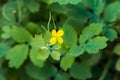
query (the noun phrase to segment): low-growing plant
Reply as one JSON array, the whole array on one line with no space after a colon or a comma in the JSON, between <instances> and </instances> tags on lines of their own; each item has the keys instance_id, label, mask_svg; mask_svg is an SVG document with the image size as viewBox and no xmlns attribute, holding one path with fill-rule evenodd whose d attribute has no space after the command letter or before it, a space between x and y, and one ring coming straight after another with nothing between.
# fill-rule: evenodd
<instances>
[{"instance_id":1,"label":"low-growing plant","mask_svg":"<svg viewBox=\"0 0 120 80\"><path fill-rule=\"evenodd\" d=\"M119 80L120 62L120 42L119 38L120 32L120 0L0 0L0 58L0 80Z\"/></svg>"}]
</instances>

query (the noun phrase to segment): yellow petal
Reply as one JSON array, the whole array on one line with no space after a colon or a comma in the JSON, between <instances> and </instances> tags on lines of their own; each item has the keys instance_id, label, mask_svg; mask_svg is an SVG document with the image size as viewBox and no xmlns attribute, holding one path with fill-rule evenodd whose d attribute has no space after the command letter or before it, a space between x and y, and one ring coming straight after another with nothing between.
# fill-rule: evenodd
<instances>
[{"instance_id":1,"label":"yellow petal","mask_svg":"<svg viewBox=\"0 0 120 80\"><path fill-rule=\"evenodd\" d=\"M57 35L57 37L59 37L63 36L64 32L63 30L58 30Z\"/></svg>"},{"instance_id":2,"label":"yellow petal","mask_svg":"<svg viewBox=\"0 0 120 80\"><path fill-rule=\"evenodd\" d=\"M52 37L50 40L50 44L52 45L56 43L57 41L56 37Z\"/></svg>"},{"instance_id":3,"label":"yellow petal","mask_svg":"<svg viewBox=\"0 0 120 80\"><path fill-rule=\"evenodd\" d=\"M57 34L55 29L54 28L51 32L52 36L56 36Z\"/></svg>"},{"instance_id":4,"label":"yellow petal","mask_svg":"<svg viewBox=\"0 0 120 80\"><path fill-rule=\"evenodd\" d=\"M58 39L57 37L58 43L62 44L63 42L63 38L62 37L58 37Z\"/></svg>"}]
</instances>

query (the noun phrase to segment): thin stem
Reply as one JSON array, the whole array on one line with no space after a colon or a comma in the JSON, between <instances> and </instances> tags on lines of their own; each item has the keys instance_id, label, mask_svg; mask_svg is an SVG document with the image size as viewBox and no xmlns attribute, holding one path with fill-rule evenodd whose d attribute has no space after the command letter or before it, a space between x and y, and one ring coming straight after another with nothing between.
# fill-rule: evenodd
<instances>
[{"instance_id":1,"label":"thin stem","mask_svg":"<svg viewBox=\"0 0 120 80\"><path fill-rule=\"evenodd\" d=\"M55 30L56 28L55 22L53 16L52 19L53 23Z\"/></svg>"},{"instance_id":2,"label":"thin stem","mask_svg":"<svg viewBox=\"0 0 120 80\"><path fill-rule=\"evenodd\" d=\"M19 17L21 17L22 16L22 12L20 2L20 0L17 0L18 8L19 13Z\"/></svg>"},{"instance_id":3,"label":"thin stem","mask_svg":"<svg viewBox=\"0 0 120 80\"><path fill-rule=\"evenodd\" d=\"M47 26L48 27L48 31L50 31L49 27L50 25L51 17L51 13L48 14L50 15L49 20Z\"/></svg>"},{"instance_id":4,"label":"thin stem","mask_svg":"<svg viewBox=\"0 0 120 80\"><path fill-rule=\"evenodd\" d=\"M47 30L46 29L42 24L41 26L46 32Z\"/></svg>"},{"instance_id":5,"label":"thin stem","mask_svg":"<svg viewBox=\"0 0 120 80\"><path fill-rule=\"evenodd\" d=\"M106 64L104 68L103 72L98 80L104 80L108 72L110 64L111 64L111 57Z\"/></svg>"}]
</instances>

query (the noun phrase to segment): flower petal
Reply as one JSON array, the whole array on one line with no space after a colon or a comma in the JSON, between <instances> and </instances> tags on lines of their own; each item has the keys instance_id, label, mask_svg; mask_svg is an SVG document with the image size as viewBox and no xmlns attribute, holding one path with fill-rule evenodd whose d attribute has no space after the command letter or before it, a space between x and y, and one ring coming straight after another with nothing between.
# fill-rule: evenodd
<instances>
[{"instance_id":1,"label":"flower petal","mask_svg":"<svg viewBox=\"0 0 120 80\"><path fill-rule=\"evenodd\" d=\"M63 38L62 37L58 37L58 39L57 37L58 43L62 44L63 42Z\"/></svg>"},{"instance_id":2,"label":"flower petal","mask_svg":"<svg viewBox=\"0 0 120 80\"><path fill-rule=\"evenodd\" d=\"M50 40L50 44L52 45L56 43L57 41L56 37L52 37Z\"/></svg>"},{"instance_id":3,"label":"flower petal","mask_svg":"<svg viewBox=\"0 0 120 80\"><path fill-rule=\"evenodd\" d=\"M54 28L51 32L52 36L56 36L57 34L55 29Z\"/></svg>"},{"instance_id":4,"label":"flower petal","mask_svg":"<svg viewBox=\"0 0 120 80\"><path fill-rule=\"evenodd\" d=\"M57 37L59 37L63 36L64 32L63 30L58 30L57 35Z\"/></svg>"}]
</instances>

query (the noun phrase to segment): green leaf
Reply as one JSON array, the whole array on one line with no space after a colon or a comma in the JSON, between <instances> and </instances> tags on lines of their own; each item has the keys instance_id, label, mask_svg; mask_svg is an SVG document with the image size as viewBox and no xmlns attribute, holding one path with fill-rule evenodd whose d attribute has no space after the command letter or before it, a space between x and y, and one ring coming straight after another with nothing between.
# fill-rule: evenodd
<instances>
[{"instance_id":1,"label":"green leaf","mask_svg":"<svg viewBox=\"0 0 120 80\"><path fill-rule=\"evenodd\" d=\"M66 21L68 23L74 26L75 30L79 33L81 33L81 29L83 25L84 27L84 25L91 16L92 18L92 14L84 7L82 6L84 5L78 5L80 4L76 5L70 5L70 4L66 6L62 6L67 9L62 11L67 12L67 14L66 14L68 17ZM63 20L64 20L64 19L63 18Z\"/></svg>"},{"instance_id":2,"label":"green leaf","mask_svg":"<svg viewBox=\"0 0 120 80\"><path fill-rule=\"evenodd\" d=\"M3 18L2 19L2 23L6 25L15 25L16 23L16 18L15 20L14 12L16 12L17 7L18 9L16 1L12 1L10 2L5 4L2 8L2 14Z\"/></svg>"},{"instance_id":3,"label":"green leaf","mask_svg":"<svg viewBox=\"0 0 120 80\"><path fill-rule=\"evenodd\" d=\"M55 78L55 80L70 80L69 75L65 73L58 73Z\"/></svg>"},{"instance_id":4,"label":"green leaf","mask_svg":"<svg viewBox=\"0 0 120 80\"><path fill-rule=\"evenodd\" d=\"M104 34L107 38L111 41L115 40L117 37L117 32L113 29L109 28L111 29L107 29Z\"/></svg>"},{"instance_id":5,"label":"green leaf","mask_svg":"<svg viewBox=\"0 0 120 80\"><path fill-rule=\"evenodd\" d=\"M4 56L5 56L5 54L7 51L7 49L8 51L10 47L5 43L0 43L0 58Z\"/></svg>"},{"instance_id":6,"label":"green leaf","mask_svg":"<svg viewBox=\"0 0 120 80\"><path fill-rule=\"evenodd\" d=\"M104 26L100 23L93 23L91 24L85 28L84 29L82 32L82 34L80 36L79 40L80 44L83 44L88 40L96 35L100 34L101 31L102 33L102 26Z\"/></svg>"},{"instance_id":7,"label":"green leaf","mask_svg":"<svg viewBox=\"0 0 120 80\"><path fill-rule=\"evenodd\" d=\"M82 2L84 5L89 7L93 9L95 13L99 15L99 13L100 15L103 10L105 5L105 0L83 0Z\"/></svg>"},{"instance_id":8,"label":"green leaf","mask_svg":"<svg viewBox=\"0 0 120 80\"><path fill-rule=\"evenodd\" d=\"M19 27L14 26L12 29L11 34L12 38L17 42L21 43L26 42L31 40L32 36L25 28Z\"/></svg>"},{"instance_id":9,"label":"green leaf","mask_svg":"<svg viewBox=\"0 0 120 80\"><path fill-rule=\"evenodd\" d=\"M51 34L50 31L46 31L44 35L44 39L46 43L49 43L51 38Z\"/></svg>"},{"instance_id":10,"label":"green leaf","mask_svg":"<svg viewBox=\"0 0 120 80\"><path fill-rule=\"evenodd\" d=\"M38 50L37 50L33 48L30 50L30 52L29 56L31 61L35 66L42 67L44 66L44 62L46 61L43 61L37 58L38 57L37 53L38 55Z\"/></svg>"},{"instance_id":11,"label":"green leaf","mask_svg":"<svg viewBox=\"0 0 120 80\"><path fill-rule=\"evenodd\" d=\"M69 3L72 4L77 4L81 2L83 0L49 0L50 3L58 2L59 4L64 5Z\"/></svg>"},{"instance_id":12,"label":"green leaf","mask_svg":"<svg viewBox=\"0 0 120 80\"><path fill-rule=\"evenodd\" d=\"M49 57L50 53L51 52L47 49L39 49L36 55L37 55L36 59L37 58L41 60L44 61Z\"/></svg>"},{"instance_id":13,"label":"green leaf","mask_svg":"<svg viewBox=\"0 0 120 80\"><path fill-rule=\"evenodd\" d=\"M31 44L32 49L31 50L30 54L30 58L33 63L34 64L40 67L43 66L44 61L49 57L50 53L51 52L47 49L49 48L47 47L43 38L41 35L34 35L36 36L32 39Z\"/></svg>"},{"instance_id":14,"label":"green leaf","mask_svg":"<svg viewBox=\"0 0 120 80\"><path fill-rule=\"evenodd\" d=\"M57 51L58 50L59 51L62 47L62 45L58 43L53 46L52 47L53 49Z\"/></svg>"},{"instance_id":15,"label":"green leaf","mask_svg":"<svg viewBox=\"0 0 120 80\"><path fill-rule=\"evenodd\" d=\"M70 69L70 75L75 78L77 79L84 80L85 80L92 77L92 75L90 67L88 67L80 63L74 63Z\"/></svg>"},{"instance_id":16,"label":"green leaf","mask_svg":"<svg viewBox=\"0 0 120 80\"><path fill-rule=\"evenodd\" d=\"M9 67L13 67L18 68L22 65L27 58L28 53L28 49L29 49L27 45L23 44L19 44L21 45L17 45L12 48L11 49L7 51L6 56L5 56L8 61L9 59Z\"/></svg>"},{"instance_id":17,"label":"green leaf","mask_svg":"<svg viewBox=\"0 0 120 80\"><path fill-rule=\"evenodd\" d=\"M100 61L102 57L102 53L98 53L98 54L89 55L88 53L88 57L84 56L85 55L82 56L83 60L81 60L83 64L88 65L86 66L92 67L96 65L98 62L99 64L99 60ZM85 59L85 57L86 57L86 58ZM81 58L80 57L80 59L81 59Z\"/></svg>"},{"instance_id":18,"label":"green leaf","mask_svg":"<svg viewBox=\"0 0 120 80\"><path fill-rule=\"evenodd\" d=\"M77 34L73 27L69 25L65 24L64 26L63 24L63 29L64 33L63 37L64 43L67 47L69 47L73 46L77 44Z\"/></svg>"},{"instance_id":19,"label":"green leaf","mask_svg":"<svg viewBox=\"0 0 120 80\"><path fill-rule=\"evenodd\" d=\"M119 56L120 56L120 43L116 45L113 51L113 52Z\"/></svg>"},{"instance_id":20,"label":"green leaf","mask_svg":"<svg viewBox=\"0 0 120 80\"><path fill-rule=\"evenodd\" d=\"M36 0L30 0L27 4L27 6L30 11L30 12L35 13L33 12L38 12L40 7L40 5L38 1Z\"/></svg>"},{"instance_id":21,"label":"green leaf","mask_svg":"<svg viewBox=\"0 0 120 80\"><path fill-rule=\"evenodd\" d=\"M105 21L110 22L114 22L117 18L120 12L120 2L118 1L116 1L112 3L107 6L104 12L104 15ZM113 13L114 11L114 15Z\"/></svg>"},{"instance_id":22,"label":"green leaf","mask_svg":"<svg viewBox=\"0 0 120 80\"><path fill-rule=\"evenodd\" d=\"M34 36L36 37L32 38L31 43L32 48L38 49L47 48L45 45L45 42L42 36L43 35L36 35Z\"/></svg>"},{"instance_id":23,"label":"green leaf","mask_svg":"<svg viewBox=\"0 0 120 80\"><path fill-rule=\"evenodd\" d=\"M3 32L1 36L3 39L7 39L11 37L11 28L8 26L3 26L2 28Z\"/></svg>"},{"instance_id":24,"label":"green leaf","mask_svg":"<svg viewBox=\"0 0 120 80\"><path fill-rule=\"evenodd\" d=\"M57 73L57 69L52 65L51 64L47 64L42 68L37 67L31 64L28 64L25 68L28 75L33 78L39 80L44 80L51 77L55 76Z\"/></svg>"},{"instance_id":25,"label":"green leaf","mask_svg":"<svg viewBox=\"0 0 120 80\"><path fill-rule=\"evenodd\" d=\"M83 54L83 53L85 49L81 46L72 46L69 52L70 55L76 57L77 57Z\"/></svg>"},{"instance_id":26,"label":"green leaf","mask_svg":"<svg viewBox=\"0 0 120 80\"><path fill-rule=\"evenodd\" d=\"M116 70L119 71L120 71L120 58L119 58L116 63L115 66Z\"/></svg>"},{"instance_id":27,"label":"green leaf","mask_svg":"<svg viewBox=\"0 0 120 80\"><path fill-rule=\"evenodd\" d=\"M60 59L61 53L57 51L52 51L52 53L50 54L53 59L57 61L61 60Z\"/></svg>"},{"instance_id":28,"label":"green leaf","mask_svg":"<svg viewBox=\"0 0 120 80\"><path fill-rule=\"evenodd\" d=\"M68 55L70 53L67 53L62 59L60 63L60 67L65 71L72 66L73 63L75 59L75 57Z\"/></svg>"},{"instance_id":29,"label":"green leaf","mask_svg":"<svg viewBox=\"0 0 120 80\"><path fill-rule=\"evenodd\" d=\"M32 34L34 35L40 33L40 29L39 29L38 25L32 22L28 22L30 23L27 23L27 28L31 33Z\"/></svg>"},{"instance_id":30,"label":"green leaf","mask_svg":"<svg viewBox=\"0 0 120 80\"><path fill-rule=\"evenodd\" d=\"M100 50L98 49L102 49L106 47L107 46L106 42L109 40L105 37L96 37L94 38L89 40L85 46L86 51L89 53L96 53Z\"/></svg>"}]
</instances>

